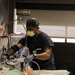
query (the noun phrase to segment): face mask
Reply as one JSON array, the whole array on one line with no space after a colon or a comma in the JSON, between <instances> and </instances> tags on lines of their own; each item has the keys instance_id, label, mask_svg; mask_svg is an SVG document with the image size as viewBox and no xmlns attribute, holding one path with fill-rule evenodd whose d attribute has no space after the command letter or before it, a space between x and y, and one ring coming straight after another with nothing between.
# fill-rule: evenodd
<instances>
[{"instance_id":1,"label":"face mask","mask_svg":"<svg viewBox=\"0 0 75 75\"><path fill-rule=\"evenodd\" d=\"M33 37L35 35L34 31L27 31L27 35L31 37Z\"/></svg>"}]
</instances>

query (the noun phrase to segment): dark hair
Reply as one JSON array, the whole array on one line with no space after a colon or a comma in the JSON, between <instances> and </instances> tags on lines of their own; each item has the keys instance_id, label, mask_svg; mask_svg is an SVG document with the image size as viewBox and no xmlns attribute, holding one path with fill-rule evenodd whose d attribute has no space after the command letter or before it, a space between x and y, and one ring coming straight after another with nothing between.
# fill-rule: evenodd
<instances>
[{"instance_id":1,"label":"dark hair","mask_svg":"<svg viewBox=\"0 0 75 75\"><path fill-rule=\"evenodd\" d=\"M35 18L29 18L28 20L27 18L26 25L26 26L37 27L39 26L39 23L37 19Z\"/></svg>"}]
</instances>

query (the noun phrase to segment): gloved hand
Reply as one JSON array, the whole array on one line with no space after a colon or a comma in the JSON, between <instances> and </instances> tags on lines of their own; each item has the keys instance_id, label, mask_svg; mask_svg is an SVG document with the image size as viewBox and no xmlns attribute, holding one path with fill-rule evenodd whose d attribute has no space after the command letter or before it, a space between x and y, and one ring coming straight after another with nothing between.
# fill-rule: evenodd
<instances>
[{"instance_id":1,"label":"gloved hand","mask_svg":"<svg viewBox=\"0 0 75 75\"><path fill-rule=\"evenodd\" d=\"M29 55L26 57L25 57L24 61L27 62L29 62L33 60L34 59L34 55L32 54L30 55Z\"/></svg>"},{"instance_id":2,"label":"gloved hand","mask_svg":"<svg viewBox=\"0 0 75 75\"><path fill-rule=\"evenodd\" d=\"M8 57L5 53L1 58L2 63L3 62L7 59L8 59Z\"/></svg>"}]
</instances>

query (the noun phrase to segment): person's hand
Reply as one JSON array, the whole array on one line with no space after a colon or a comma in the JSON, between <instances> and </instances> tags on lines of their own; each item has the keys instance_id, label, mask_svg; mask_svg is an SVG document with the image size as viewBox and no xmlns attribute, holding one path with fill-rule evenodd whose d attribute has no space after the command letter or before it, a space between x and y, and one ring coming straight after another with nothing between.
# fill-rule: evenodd
<instances>
[{"instance_id":1,"label":"person's hand","mask_svg":"<svg viewBox=\"0 0 75 75\"><path fill-rule=\"evenodd\" d=\"M1 60L3 62L7 59L8 59L7 55L2 55Z\"/></svg>"},{"instance_id":2,"label":"person's hand","mask_svg":"<svg viewBox=\"0 0 75 75\"><path fill-rule=\"evenodd\" d=\"M29 62L33 60L34 59L34 55L32 53L31 55L28 55L27 58L26 56L24 61L26 62Z\"/></svg>"},{"instance_id":3,"label":"person's hand","mask_svg":"<svg viewBox=\"0 0 75 75\"><path fill-rule=\"evenodd\" d=\"M26 75L34 75L33 70L32 68L28 68L25 72L28 74Z\"/></svg>"},{"instance_id":4,"label":"person's hand","mask_svg":"<svg viewBox=\"0 0 75 75\"><path fill-rule=\"evenodd\" d=\"M28 68L27 70L23 71L21 75L34 75L33 70L32 68Z\"/></svg>"}]
</instances>

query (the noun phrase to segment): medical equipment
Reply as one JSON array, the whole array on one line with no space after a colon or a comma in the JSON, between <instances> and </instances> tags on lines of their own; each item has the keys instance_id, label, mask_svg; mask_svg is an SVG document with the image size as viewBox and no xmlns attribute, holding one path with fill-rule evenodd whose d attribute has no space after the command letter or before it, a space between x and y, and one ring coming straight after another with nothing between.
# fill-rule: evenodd
<instances>
[{"instance_id":1,"label":"medical equipment","mask_svg":"<svg viewBox=\"0 0 75 75\"><path fill-rule=\"evenodd\" d=\"M20 54L18 55L21 55L17 58L14 57L14 58L6 61L6 65L7 64L11 66L14 66L14 68L21 71L26 70L29 68L30 68L29 62L25 62L26 55L27 57L30 53L29 52L29 48L26 46L25 45L22 49L21 51L20 49ZM38 65L38 70L40 70L40 68L39 64L34 61L30 61L33 62L35 64L36 64L37 67ZM41 50L39 49L41 48L37 49L37 50Z\"/></svg>"},{"instance_id":2,"label":"medical equipment","mask_svg":"<svg viewBox=\"0 0 75 75\"><path fill-rule=\"evenodd\" d=\"M8 36L0 36L0 62L1 60L1 56L6 53L6 52L8 48Z\"/></svg>"},{"instance_id":3,"label":"medical equipment","mask_svg":"<svg viewBox=\"0 0 75 75\"><path fill-rule=\"evenodd\" d=\"M18 66L18 70L23 71L23 70L27 70L30 67L29 62L26 62L24 60L26 56L28 56L30 53L29 53L29 48L27 47L27 36L26 36L26 46L24 46L23 50L21 50L21 52L18 51L19 53L22 53L20 54L20 57L16 58L16 57L13 57L13 59L7 60L5 62L7 65L14 66L16 70L16 66ZM23 21L22 23L24 27ZM23 64L21 65L21 63ZM21 20L21 19L20 19ZM25 29L25 28L24 29ZM26 31L26 30L25 30Z\"/></svg>"},{"instance_id":4,"label":"medical equipment","mask_svg":"<svg viewBox=\"0 0 75 75\"><path fill-rule=\"evenodd\" d=\"M9 70L10 69L2 66L0 66L0 75L5 75Z\"/></svg>"},{"instance_id":5,"label":"medical equipment","mask_svg":"<svg viewBox=\"0 0 75 75\"><path fill-rule=\"evenodd\" d=\"M29 51L28 47L24 46L22 49L21 51L20 49L20 54L18 55L21 55L17 58L13 57L13 60L11 57L11 59L6 61L6 65L7 64L11 66L14 66L14 68L22 71L28 68L29 66L29 62L26 62L24 61L27 55L29 55ZM22 64L21 65L21 63L22 63Z\"/></svg>"},{"instance_id":6,"label":"medical equipment","mask_svg":"<svg viewBox=\"0 0 75 75\"><path fill-rule=\"evenodd\" d=\"M17 44L18 41L26 35L23 33L18 34L16 33L10 33L12 34L8 35L9 44L9 48L14 45Z\"/></svg>"}]
</instances>

